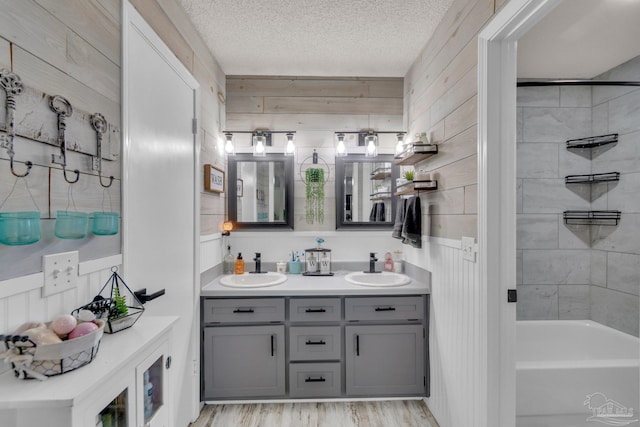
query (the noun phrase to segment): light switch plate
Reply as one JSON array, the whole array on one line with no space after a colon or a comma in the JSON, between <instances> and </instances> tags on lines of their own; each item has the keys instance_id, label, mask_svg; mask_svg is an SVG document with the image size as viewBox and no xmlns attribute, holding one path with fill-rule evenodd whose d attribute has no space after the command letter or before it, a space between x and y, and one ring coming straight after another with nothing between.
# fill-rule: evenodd
<instances>
[{"instance_id":1,"label":"light switch plate","mask_svg":"<svg viewBox=\"0 0 640 427\"><path fill-rule=\"evenodd\" d=\"M67 252L43 256L43 262L44 284L42 297L45 297L77 287L79 256L79 251Z\"/></svg>"},{"instance_id":2,"label":"light switch plate","mask_svg":"<svg viewBox=\"0 0 640 427\"><path fill-rule=\"evenodd\" d=\"M475 239L471 237L462 237L461 241L462 245L463 259L468 261L475 262L476 260Z\"/></svg>"}]
</instances>

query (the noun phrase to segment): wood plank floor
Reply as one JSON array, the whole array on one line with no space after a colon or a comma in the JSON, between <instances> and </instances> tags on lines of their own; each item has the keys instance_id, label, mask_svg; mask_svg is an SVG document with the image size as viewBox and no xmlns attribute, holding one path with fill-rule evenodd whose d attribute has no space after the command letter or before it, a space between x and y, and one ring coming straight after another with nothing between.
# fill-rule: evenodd
<instances>
[{"instance_id":1,"label":"wood plank floor","mask_svg":"<svg viewBox=\"0 0 640 427\"><path fill-rule=\"evenodd\" d=\"M333 402L303 403L272 403L205 405L198 419L189 426L193 427L414 427L439 427L423 400L402 401Z\"/></svg>"}]
</instances>

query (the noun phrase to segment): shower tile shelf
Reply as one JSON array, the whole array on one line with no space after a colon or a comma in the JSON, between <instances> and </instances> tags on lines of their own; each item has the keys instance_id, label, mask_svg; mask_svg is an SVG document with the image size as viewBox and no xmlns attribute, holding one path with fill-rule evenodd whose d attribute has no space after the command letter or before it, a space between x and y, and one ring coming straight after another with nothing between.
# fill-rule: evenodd
<instances>
[{"instance_id":1,"label":"shower tile shelf","mask_svg":"<svg viewBox=\"0 0 640 427\"><path fill-rule=\"evenodd\" d=\"M575 149L592 148L606 145L616 143L618 140L618 133L610 134L569 140L566 141L566 149Z\"/></svg>"},{"instance_id":2,"label":"shower tile shelf","mask_svg":"<svg viewBox=\"0 0 640 427\"><path fill-rule=\"evenodd\" d=\"M619 181L620 179L620 172L611 172L609 173L592 174L580 175L569 175L565 177L565 184L592 184L597 183Z\"/></svg>"},{"instance_id":3,"label":"shower tile shelf","mask_svg":"<svg viewBox=\"0 0 640 427\"><path fill-rule=\"evenodd\" d=\"M437 180L413 180L415 181L408 182L397 187L396 196L412 195L420 192L424 192L437 190Z\"/></svg>"},{"instance_id":4,"label":"shower tile shelf","mask_svg":"<svg viewBox=\"0 0 640 427\"><path fill-rule=\"evenodd\" d=\"M438 153L438 148L437 144L418 144L415 143L409 144L408 148L398 155L394 156L394 165L414 165L433 156Z\"/></svg>"},{"instance_id":5,"label":"shower tile shelf","mask_svg":"<svg viewBox=\"0 0 640 427\"><path fill-rule=\"evenodd\" d=\"M598 211L584 211L573 210L569 211L564 211L563 216L566 225L592 225L617 226L621 218L621 211L614 210Z\"/></svg>"}]
</instances>

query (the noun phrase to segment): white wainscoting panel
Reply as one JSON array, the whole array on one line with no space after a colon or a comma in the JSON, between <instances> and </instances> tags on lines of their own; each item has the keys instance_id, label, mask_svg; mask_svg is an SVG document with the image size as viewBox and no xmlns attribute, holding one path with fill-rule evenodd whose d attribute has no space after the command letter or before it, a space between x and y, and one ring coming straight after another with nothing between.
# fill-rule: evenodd
<instances>
[{"instance_id":1,"label":"white wainscoting panel","mask_svg":"<svg viewBox=\"0 0 640 427\"><path fill-rule=\"evenodd\" d=\"M122 255L118 255L80 263L79 268L80 273L76 288L44 298L42 296L43 277L42 273L25 276L0 282L0 334L13 332L18 326L27 321L49 321L59 314L69 313L76 308L91 301L109 278L113 266L120 266L122 262ZM136 284L126 283L132 290L136 290Z\"/></svg>"},{"instance_id":2,"label":"white wainscoting panel","mask_svg":"<svg viewBox=\"0 0 640 427\"><path fill-rule=\"evenodd\" d=\"M431 378L431 397L426 399L427 404L441 427L458 426L472 427L481 425L482 419L473 415L481 413L481 371L480 366L482 349L479 313L482 301L478 285L478 264L463 259L460 241L423 236L423 249L416 249L404 245L405 261L431 271L430 329L429 343Z\"/></svg>"}]
</instances>

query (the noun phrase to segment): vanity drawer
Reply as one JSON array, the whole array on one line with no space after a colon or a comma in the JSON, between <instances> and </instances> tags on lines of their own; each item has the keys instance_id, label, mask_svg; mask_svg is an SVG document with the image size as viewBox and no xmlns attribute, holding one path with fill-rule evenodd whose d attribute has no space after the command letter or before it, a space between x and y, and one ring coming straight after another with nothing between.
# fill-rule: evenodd
<instances>
[{"instance_id":1,"label":"vanity drawer","mask_svg":"<svg viewBox=\"0 0 640 427\"><path fill-rule=\"evenodd\" d=\"M293 298L289 300L289 307L290 319L292 322L340 321L341 319L341 309L340 298Z\"/></svg>"},{"instance_id":2,"label":"vanity drawer","mask_svg":"<svg viewBox=\"0 0 640 427\"><path fill-rule=\"evenodd\" d=\"M308 327L289 327L289 342L290 360L295 361L318 360L338 360L341 356L341 333L340 326L312 326Z\"/></svg>"},{"instance_id":3,"label":"vanity drawer","mask_svg":"<svg viewBox=\"0 0 640 427\"><path fill-rule=\"evenodd\" d=\"M391 296L389 297L351 297L345 298L345 320L350 321L395 320L416 320L424 318L424 298L420 296L402 297Z\"/></svg>"},{"instance_id":4,"label":"vanity drawer","mask_svg":"<svg viewBox=\"0 0 640 427\"><path fill-rule=\"evenodd\" d=\"M283 322L285 317L284 302L284 298L258 298L256 299L205 299L203 306L203 319L205 323L220 323L224 322L235 323L260 322Z\"/></svg>"},{"instance_id":5,"label":"vanity drawer","mask_svg":"<svg viewBox=\"0 0 640 427\"><path fill-rule=\"evenodd\" d=\"M340 363L336 362L334 363L293 363L289 364L289 389L291 397L336 397L341 395L341 386Z\"/></svg>"}]
</instances>

